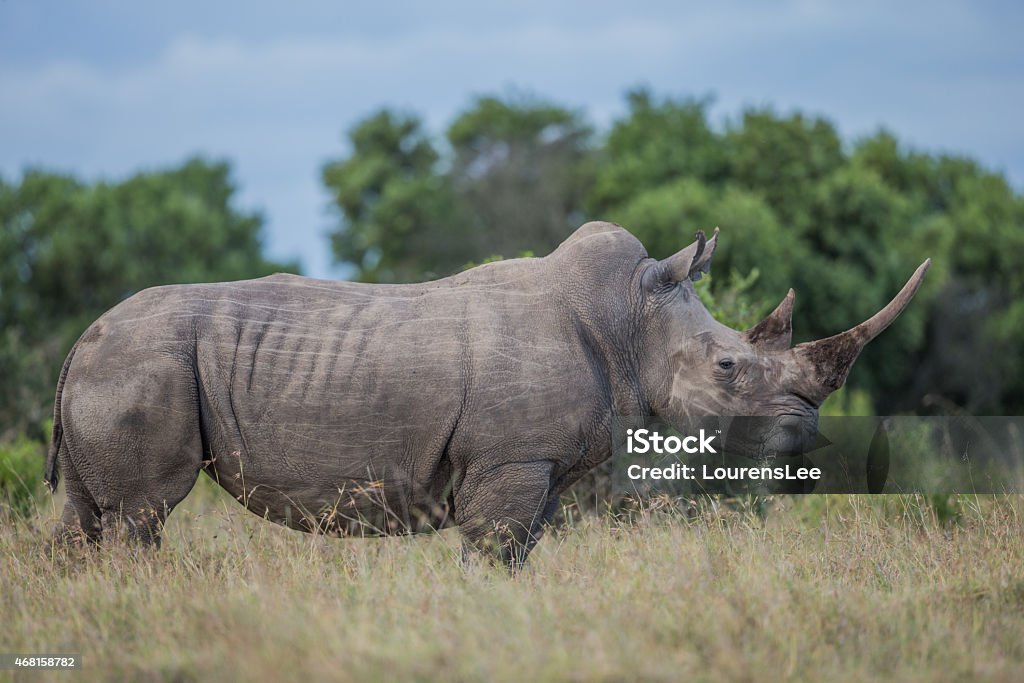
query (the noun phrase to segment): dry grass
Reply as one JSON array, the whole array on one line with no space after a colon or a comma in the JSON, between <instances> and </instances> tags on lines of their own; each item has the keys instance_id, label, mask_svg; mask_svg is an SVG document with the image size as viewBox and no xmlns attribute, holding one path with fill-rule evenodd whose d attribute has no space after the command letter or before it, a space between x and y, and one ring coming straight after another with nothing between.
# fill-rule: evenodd
<instances>
[{"instance_id":1,"label":"dry grass","mask_svg":"<svg viewBox=\"0 0 1024 683\"><path fill-rule=\"evenodd\" d=\"M39 553L46 518L4 525L0 537L0 652L81 652L83 671L20 673L22 680L475 680L772 680L784 677L802 680L1020 680L1024 669L1024 502L1018 498L968 499L958 525L944 527L914 498L809 497L776 502L765 524L755 516L708 509L692 520L651 510L626 522L606 516L587 516L544 538L523 574L514 580L495 568L460 565L456 535L380 540L342 540L305 535L273 527L201 487L171 518L161 552L134 554L121 548L52 562Z\"/></svg>"}]
</instances>

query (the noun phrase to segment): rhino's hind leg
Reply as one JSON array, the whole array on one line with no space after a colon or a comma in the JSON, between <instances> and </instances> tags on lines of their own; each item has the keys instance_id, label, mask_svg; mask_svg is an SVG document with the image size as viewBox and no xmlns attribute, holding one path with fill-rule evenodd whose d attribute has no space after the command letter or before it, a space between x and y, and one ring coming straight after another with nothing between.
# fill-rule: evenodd
<instances>
[{"instance_id":1,"label":"rhino's hind leg","mask_svg":"<svg viewBox=\"0 0 1024 683\"><path fill-rule=\"evenodd\" d=\"M201 467L202 447L194 379L191 372L179 366L159 367L140 374L128 363L124 374L118 373L93 387L87 379L65 391L65 434L72 464L99 510L103 544L125 541L158 547L163 524L171 510L191 491Z\"/></svg>"},{"instance_id":2,"label":"rhino's hind leg","mask_svg":"<svg viewBox=\"0 0 1024 683\"><path fill-rule=\"evenodd\" d=\"M104 544L131 543L159 548L164 524L169 514L191 491L199 474L202 449L197 429L183 443L166 439L167 435L154 434L139 452L139 459L148 461L129 486L106 498L101 506L101 523Z\"/></svg>"},{"instance_id":3,"label":"rhino's hind leg","mask_svg":"<svg viewBox=\"0 0 1024 683\"><path fill-rule=\"evenodd\" d=\"M552 510L550 491L552 465L545 461L524 463L510 463L479 473L468 472L456 498L456 521L468 546L486 553L503 564L513 573L519 571L543 533L546 515Z\"/></svg>"},{"instance_id":4,"label":"rhino's hind leg","mask_svg":"<svg viewBox=\"0 0 1024 683\"><path fill-rule=\"evenodd\" d=\"M159 548L164 524L169 514L187 495L193 487L198 476L201 448L197 434L193 448L168 447L166 442L162 445L157 438L149 442L150 448L143 451L144 456L160 463L159 472L145 472L131 482L131 486L104 497L101 507L101 521L103 544L133 543Z\"/></svg>"},{"instance_id":5,"label":"rhino's hind leg","mask_svg":"<svg viewBox=\"0 0 1024 683\"><path fill-rule=\"evenodd\" d=\"M53 531L51 542L51 551L69 545L84 544L97 544L101 537L101 510L81 481L64 448L59 455L65 484L66 500L61 517Z\"/></svg>"}]
</instances>

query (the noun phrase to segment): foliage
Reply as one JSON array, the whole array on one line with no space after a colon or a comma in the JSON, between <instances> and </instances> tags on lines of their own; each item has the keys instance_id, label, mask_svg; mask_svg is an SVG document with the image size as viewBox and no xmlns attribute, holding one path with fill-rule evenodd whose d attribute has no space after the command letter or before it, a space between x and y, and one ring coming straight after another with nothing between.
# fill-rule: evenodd
<instances>
[{"instance_id":1,"label":"foliage","mask_svg":"<svg viewBox=\"0 0 1024 683\"><path fill-rule=\"evenodd\" d=\"M799 113L782 117L770 109L752 109L744 112L739 123L730 125L723 139L729 154L729 179L746 189L759 193L773 209L781 224L800 231L816 227L808 210L807 200L821 182L843 167L845 160L838 135L832 124L823 118L808 118Z\"/></svg>"},{"instance_id":2,"label":"foliage","mask_svg":"<svg viewBox=\"0 0 1024 683\"><path fill-rule=\"evenodd\" d=\"M46 445L20 434L14 441L0 443L0 512L9 511L17 515L26 516L34 512L36 503L43 489L40 466Z\"/></svg>"},{"instance_id":3,"label":"foliage","mask_svg":"<svg viewBox=\"0 0 1024 683\"><path fill-rule=\"evenodd\" d=\"M296 268L294 264L275 264L262 257L262 216L233 208L234 187L227 164L194 159L172 170L139 173L121 182L86 183L65 175L29 169L16 184L0 181L0 370L4 387L0 395L0 438L27 431L34 439L48 437L38 426L50 414L57 375L65 354L79 334L105 310L135 292L152 285L217 280L231 280L265 275L277 270Z\"/></svg>"},{"instance_id":4,"label":"foliage","mask_svg":"<svg viewBox=\"0 0 1024 683\"><path fill-rule=\"evenodd\" d=\"M832 395L822 404L819 413L822 417L855 416L871 416L876 415L869 393L865 390L844 386Z\"/></svg>"},{"instance_id":5,"label":"foliage","mask_svg":"<svg viewBox=\"0 0 1024 683\"><path fill-rule=\"evenodd\" d=\"M511 96L505 99L481 97L449 126L447 137L452 153L452 163L447 177L457 194L477 253L515 254L526 250L546 254L560 243L581 219L580 206L589 187L589 142L592 132L579 113L524 96Z\"/></svg>"},{"instance_id":6,"label":"foliage","mask_svg":"<svg viewBox=\"0 0 1024 683\"><path fill-rule=\"evenodd\" d=\"M600 152L600 165L586 206L592 215L602 215L633 200L638 188L658 188L681 178L693 178L703 183L718 184L728 177L728 153L719 135L712 130L707 120L707 111L711 103L710 99L658 100L647 89L638 89L627 93L628 115L614 123Z\"/></svg>"},{"instance_id":7,"label":"foliage","mask_svg":"<svg viewBox=\"0 0 1024 683\"><path fill-rule=\"evenodd\" d=\"M337 260L356 266L356 279L373 282L404 282L452 274L464 264L495 254L508 256L525 251L547 253L566 237L580 219L579 207L588 184L590 130L578 113L523 96L482 97L454 120L447 132L447 163L439 163L438 147L428 139L417 116L384 110L370 116L350 130L351 155L324 165L323 178L342 221L331 236Z\"/></svg>"},{"instance_id":8,"label":"foliage","mask_svg":"<svg viewBox=\"0 0 1024 683\"><path fill-rule=\"evenodd\" d=\"M349 158L327 164L322 171L323 181L333 195L334 204L345 218L346 230L332 232L331 238L336 258L356 266L357 279L370 282L404 282L439 272L445 273L469 259L465 236L458 233L458 222L453 222L455 205L454 193L445 181L435 173L438 153L423 131L421 121L416 116L381 111L361 122L348 134L353 150Z\"/></svg>"},{"instance_id":9,"label":"foliage","mask_svg":"<svg viewBox=\"0 0 1024 683\"><path fill-rule=\"evenodd\" d=\"M695 282L695 289L702 302L711 314L720 322L732 328L742 330L751 328L770 311L771 304L763 301L755 301L749 292L761 274L755 269L745 276L733 271L724 286L712 288L714 276L708 275Z\"/></svg>"}]
</instances>

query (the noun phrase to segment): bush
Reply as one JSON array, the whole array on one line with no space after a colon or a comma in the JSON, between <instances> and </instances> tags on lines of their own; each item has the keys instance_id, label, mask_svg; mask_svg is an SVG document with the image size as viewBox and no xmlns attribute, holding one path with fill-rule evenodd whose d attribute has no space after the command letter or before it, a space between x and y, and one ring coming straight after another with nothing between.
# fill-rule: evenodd
<instances>
[{"instance_id":1,"label":"bush","mask_svg":"<svg viewBox=\"0 0 1024 683\"><path fill-rule=\"evenodd\" d=\"M0 512L7 511L22 516L30 514L43 491L43 478L42 473L46 445L20 434L15 440L0 444Z\"/></svg>"}]
</instances>

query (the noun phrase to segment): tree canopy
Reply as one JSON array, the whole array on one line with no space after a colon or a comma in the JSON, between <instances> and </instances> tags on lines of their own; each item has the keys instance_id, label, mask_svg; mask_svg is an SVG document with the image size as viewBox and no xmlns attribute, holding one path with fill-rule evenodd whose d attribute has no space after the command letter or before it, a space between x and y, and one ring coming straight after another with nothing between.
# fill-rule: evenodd
<instances>
[{"instance_id":1,"label":"tree canopy","mask_svg":"<svg viewBox=\"0 0 1024 683\"><path fill-rule=\"evenodd\" d=\"M276 264L263 257L262 216L237 210L232 203L235 190L227 163L193 159L174 169L136 174L124 181L87 183L65 175L29 169L16 183L0 181L0 369L4 389L0 396L0 436L39 425L50 413L57 374L67 352L79 334L105 310L139 290L158 284L227 280L262 276L278 270L296 270L295 264Z\"/></svg>"}]
</instances>

